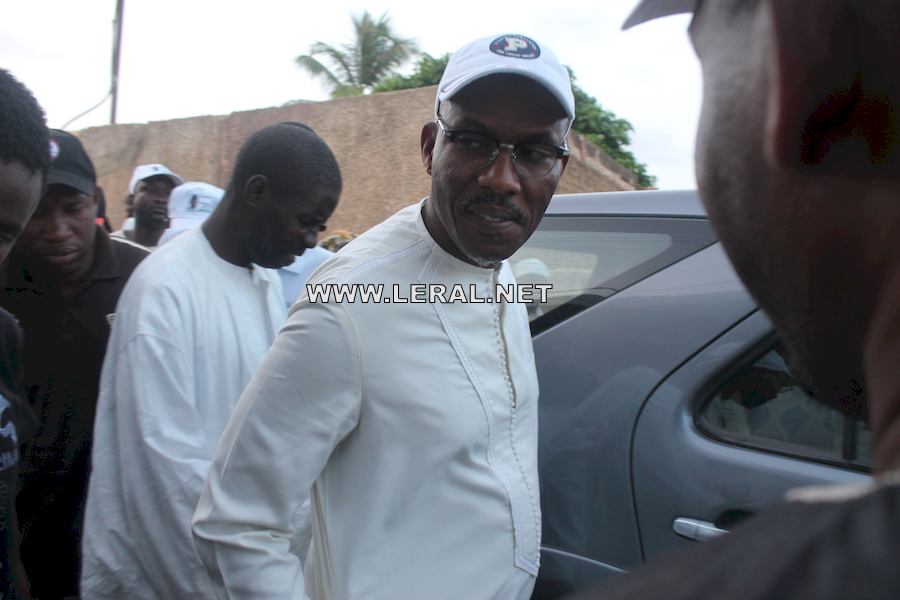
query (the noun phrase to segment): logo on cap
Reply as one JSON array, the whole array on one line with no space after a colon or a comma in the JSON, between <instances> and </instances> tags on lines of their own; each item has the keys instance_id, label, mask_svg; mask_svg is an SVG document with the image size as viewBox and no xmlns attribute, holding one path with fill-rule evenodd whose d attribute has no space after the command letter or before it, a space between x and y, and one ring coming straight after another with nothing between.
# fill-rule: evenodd
<instances>
[{"instance_id":1,"label":"logo on cap","mask_svg":"<svg viewBox=\"0 0 900 600\"><path fill-rule=\"evenodd\" d=\"M490 47L491 52L502 56L525 59L535 59L539 57L541 53L540 48L534 40L522 35L504 35L491 42Z\"/></svg>"},{"instance_id":2,"label":"logo on cap","mask_svg":"<svg viewBox=\"0 0 900 600\"><path fill-rule=\"evenodd\" d=\"M50 160L53 161L58 157L60 150L58 142L54 139L51 138L49 142L49 148Z\"/></svg>"}]
</instances>

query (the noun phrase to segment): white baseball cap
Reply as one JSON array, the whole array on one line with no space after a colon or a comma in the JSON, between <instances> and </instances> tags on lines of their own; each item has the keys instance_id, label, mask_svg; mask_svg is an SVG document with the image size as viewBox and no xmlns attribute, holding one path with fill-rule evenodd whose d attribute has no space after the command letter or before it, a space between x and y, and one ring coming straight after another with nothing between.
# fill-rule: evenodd
<instances>
[{"instance_id":1,"label":"white baseball cap","mask_svg":"<svg viewBox=\"0 0 900 600\"><path fill-rule=\"evenodd\" d=\"M158 243L159 247L170 241L182 233L200 226L214 211L225 194L224 190L210 184L202 182L186 182L173 189L169 201L169 226L163 233Z\"/></svg>"},{"instance_id":2,"label":"white baseball cap","mask_svg":"<svg viewBox=\"0 0 900 600\"><path fill-rule=\"evenodd\" d=\"M137 187L138 183L148 178L161 175L170 178L175 186L183 184L183 179L168 168L162 164L144 164L135 168L129 184L129 194L134 194Z\"/></svg>"},{"instance_id":3,"label":"white baseball cap","mask_svg":"<svg viewBox=\"0 0 900 600\"><path fill-rule=\"evenodd\" d=\"M684 13L692 13L696 8L699 0L642 0L631 13L624 23L621 29L625 30L645 22L662 17Z\"/></svg>"},{"instance_id":4,"label":"white baseball cap","mask_svg":"<svg viewBox=\"0 0 900 600\"><path fill-rule=\"evenodd\" d=\"M222 189L204 182L186 182L174 188L169 200L170 229L180 229L194 227L205 221L218 205L225 193Z\"/></svg>"},{"instance_id":5,"label":"white baseball cap","mask_svg":"<svg viewBox=\"0 0 900 600\"><path fill-rule=\"evenodd\" d=\"M532 79L546 88L561 104L570 120L574 120L574 98L568 71L563 67L550 49L539 45L534 39L520 34L506 34L497 36L482 38L465 45L452 55L439 84L435 102L435 113L439 108L440 103L451 98L462 89L482 77L497 74L516 74Z\"/></svg>"}]
</instances>

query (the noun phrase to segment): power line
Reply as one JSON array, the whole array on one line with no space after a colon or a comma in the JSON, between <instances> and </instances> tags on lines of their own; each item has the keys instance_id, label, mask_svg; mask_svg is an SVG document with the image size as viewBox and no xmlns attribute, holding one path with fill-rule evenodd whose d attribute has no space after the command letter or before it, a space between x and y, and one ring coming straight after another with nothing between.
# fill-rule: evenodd
<instances>
[{"instance_id":1,"label":"power line","mask_svg":"<svg viewBox=\"0 0 900 600\"><path fill-rule=\"evenodd\" d=\"M72 118L63 125L61 129L67 129L72 123L100 107L108 98L112 97L110 120L110 124L116 124L116 117L118 93L118 81L122 32L122 27L124 7L124 0L117 0L116 9L116 14L113 23L113 38L111 82L109 90L103 98L95 105Z\"/></svg>"},{"instance_id":2,"label":"power line","mask_svg":"<svg viewBox=\"0 0 900 600\"><path fill-rule=\"evenodd\" d=\"M75 121L100 107L113 93L113 89L111 88L102 99L96 104L90 108L77 115L65 123L61 128L63 130L67 129L69 125Z\"/></svg>"}]
</instances>

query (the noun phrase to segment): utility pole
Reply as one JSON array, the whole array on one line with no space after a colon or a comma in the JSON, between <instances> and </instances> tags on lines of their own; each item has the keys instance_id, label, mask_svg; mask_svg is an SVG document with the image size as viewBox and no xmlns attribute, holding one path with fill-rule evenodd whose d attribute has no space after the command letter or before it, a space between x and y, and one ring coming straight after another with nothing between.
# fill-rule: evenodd
<instances>
[{"instance_id":1,"label":"utility pole","mask_svg":"<svg viewBox=\"0 0 900 600\"><path fill-rule=\"evenodd\" d=\"M118 90L118 83L122 29L122 25L124 6L124 0L117 0L116 7L116 14L114 22L113 50L112 63L111 98L111 107L110 124L116 124L116 117Z\"/></svg>"}]
</instances>

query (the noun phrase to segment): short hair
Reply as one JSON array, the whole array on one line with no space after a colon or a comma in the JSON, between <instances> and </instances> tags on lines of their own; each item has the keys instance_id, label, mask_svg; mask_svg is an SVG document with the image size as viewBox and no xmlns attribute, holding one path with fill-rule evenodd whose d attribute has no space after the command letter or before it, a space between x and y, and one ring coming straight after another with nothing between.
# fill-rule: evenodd
<instances>
[{"instance_id":1,"label":"short hair","mask_svg":"<svg viewBox=\"0 0 900 600\"><path fill-rule=\"evenodd\" d=\"M50 156L49 133L46 123L44 111L30 91L7 70L0 68L0 162L20 162L31 174L40 173L45 180L49 168Z\"/></svg>"},{"instance_id":2,"label":"short hair","mask_svg":"<svg viewBox=\"0 0 900 600\"><path fill-rule=\"evenodd\" d=\"M332 188L340 192L342 180L338 164L328 145L307 125L296 122L283 122L262 129L251 135L239 150L229 184L235 192L241 190L248 180L255 175L265 175L273 190L280 192L299 189L306 190L321 186Z\"/></svg>"}]
</instances>

